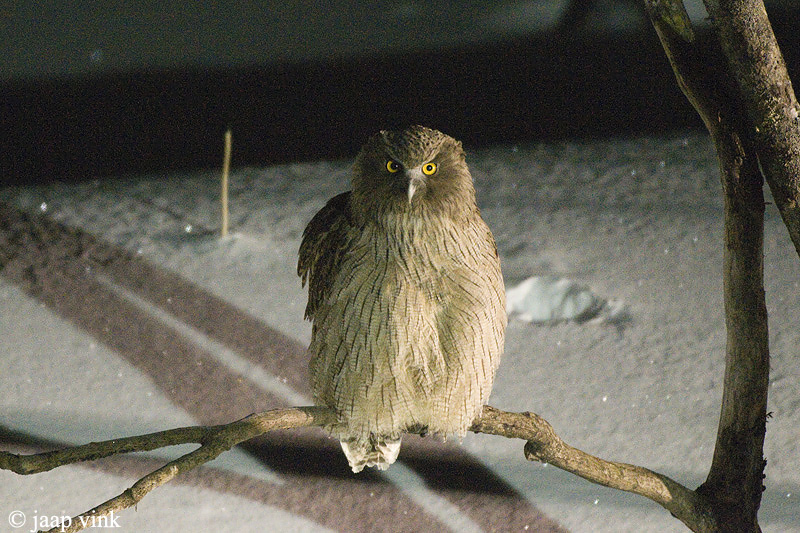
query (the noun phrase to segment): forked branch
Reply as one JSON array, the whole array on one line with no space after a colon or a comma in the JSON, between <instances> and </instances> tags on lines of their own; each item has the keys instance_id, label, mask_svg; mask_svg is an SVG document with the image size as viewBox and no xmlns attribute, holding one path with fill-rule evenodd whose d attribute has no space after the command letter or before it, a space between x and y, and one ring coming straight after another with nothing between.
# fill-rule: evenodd
<instances>
[{"instance_id":1,"label":"forked branch","mask_svg":"<svg viewBox=\"0 0 800 533\"><path fill-rule=\"evenodd\" d=\"M215 426L178 428L144 435L92 443L65 449L30 455L19 455L0 450L0 469L10 470L23 475L44 472L60 466L138 451L147 451L180 444L197 443L201 446L143 477L127 490L92 509L66 521L48 532L77 532L92 524L92 519L134 506L150 491L168 482L178 475L191 470L214 459L237 444L275 429L287 429L310 426L323 426L335 420L335 415L328 409L317 407L300 407L262 412L228 424Z\"/></svg>"},{"instance_id":2,"label":"forked branch","mask_svg":"<svg viewBox=\"0 0 800 533\"><path fill-rule=\"evenodd\" d=\"M680 86L704 122L714 142L718 156L725 209L723 277L727 338L723 400L714 456L708 478L697 491L712 504L720 532L760 532L757 516L761 501L764 463L763 455L769 371L768 327L763 282L763 228L764 222L763 169L794 245L800 253L800 126L797 101L761 0L704 0L713 23L713 32L701 39L695 35L681 0L645 0L645 5Z\"/></svg>"},{"instance_id":3,"label":"forked branch","mask_svg":"<svg viewBox=\"0 0 800 533\"><path fill-rule=\"evenodd\" d=\"M147 451L171 445L197 443L200 447L141 478L131 488L64 524L50 530L73 532L83 529L88 517L98 517L136 505L146 494L181 474L212 460L235 445L275 429L328 425L335 420L335 414L324 407L298 407L265 411L225 425L180 428L139 436L93 443L60 450L28 455L0 452L0 468L22 474L34 474L69 464L137 451ZM546 462L593 482L644 496L663 506L696 531L712 531L714 526L709 507L699 495L667 477L641 467L602 460L572 447L563 442L546 420L533 413L510 413L486 406L470 431L526 440L525 455L527 459Z\"/></svg>"}]
</instances>

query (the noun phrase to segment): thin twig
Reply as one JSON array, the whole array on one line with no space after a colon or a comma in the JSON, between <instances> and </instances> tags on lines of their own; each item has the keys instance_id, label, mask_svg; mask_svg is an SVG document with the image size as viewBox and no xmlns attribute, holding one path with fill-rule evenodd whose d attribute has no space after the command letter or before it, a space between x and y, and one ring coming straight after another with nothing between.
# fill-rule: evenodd
<instances>
[{"instance_id":1,"label":"thin twig","mask_svg":"<svg viewBox=\"0 0 800 533\"><path fill-rule=\"evenodd\" d=\"M225 132L224 141L224 153L221 192L221 237L227 237L229 229L229 211L228 190L229 174L232 146L232 133L230 129Z\"/></svg>"},{"instance_id":2,"label":"thin twig","mask_svg":"<svg viewBox=\"0 0 800 533\"><path fill-rule=\"evenodd\" d=\"M30 455L20 455L0 450L0 468L12 471L21 475L28 475L48 471L58 467L78 462L91 461L114 455L158 449L169 446L190 443L202 443L206 437L215 433L218 427L190 427L178 428L144 435L121 438L98 442L94 442L74 447Z\"/></svg>"}]
</instances>

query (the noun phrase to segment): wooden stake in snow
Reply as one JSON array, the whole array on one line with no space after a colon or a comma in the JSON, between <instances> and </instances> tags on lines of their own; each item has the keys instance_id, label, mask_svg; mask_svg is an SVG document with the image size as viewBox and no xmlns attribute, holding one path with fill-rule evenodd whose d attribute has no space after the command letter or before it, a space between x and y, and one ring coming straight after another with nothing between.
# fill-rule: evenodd
<instances>
[{"instance_id":1,"label":"wooden stake in snow","mask_svg":"<svg viewBox=\"0 0 800 533\"><path fill-rule=\"evenodd\" d=\"M221 235L224 239L228 234L229 219L228 198L228 180L230 164L232 144L232 137L231 130L229 129L225 132L224 143L224 155L222 176L221 199L221 214L222 218L221 227Z\"/></svg>"}]
</instances>

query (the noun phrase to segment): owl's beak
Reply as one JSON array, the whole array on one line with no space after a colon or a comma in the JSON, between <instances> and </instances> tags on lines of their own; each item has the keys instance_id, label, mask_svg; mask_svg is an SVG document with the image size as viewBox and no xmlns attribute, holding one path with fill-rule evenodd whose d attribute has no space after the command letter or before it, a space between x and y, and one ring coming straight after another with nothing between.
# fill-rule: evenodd
<instances>
[{"instance_id":1,"label":"owl's beak","mask_svg":"<svg viewBox=\"0 0 800 533\"><path fill-rule=\"evenodd\" d=\"M425 177L420 168L415 168L406 170L406 175L409 181L408 190L408 197L409 203L411 203L416 192L421 188L425 186Z\"/></svg>"}]
</instances>

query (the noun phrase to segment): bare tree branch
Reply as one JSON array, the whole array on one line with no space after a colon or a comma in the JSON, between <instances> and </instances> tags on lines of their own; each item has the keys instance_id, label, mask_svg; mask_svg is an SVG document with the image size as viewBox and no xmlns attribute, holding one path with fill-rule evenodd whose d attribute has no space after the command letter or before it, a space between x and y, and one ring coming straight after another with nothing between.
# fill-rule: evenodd
<instances>
[{"instance_id":1,"label":"bare tree branch","mask_svg":"<svg viewBox=\"0 0 800 533\"><path fill-rule=\"evenodd\" d=\"M300 407L274 410L252 415L233 423L217 426L180 428L139 436L93 443L62 450L26 455L0 452L0 468L23 474L33 474L65 465L133 451L146 451L177 444L198 443L200 447L145 476L121 494L51 530L72 532L79 531L92 524L91 520L136 505L146 494L181 474L212 460L235 445L272 430L311 426L325 426L335 421L335 414L328 409L319 407ZM486 406L480 419L474 422L470 431L526 440L525 453L527 459L546 462L593 482L644 496L663 506L697 531L713 531L714 523L710 508L702 497L669 478L641 467L602 460L571 447L561 440L547 421L533 413L510 413Z\"/></svg>"},{"instance_id":2,"label":"bare tree branch","mask_svg":"<svg viewBox=\"0 0 800 533\"><path fill-rule=\"evenodd\" d=\"M769 373L768 325L763 285L763 239L764 217L763 182L754 153L744 151L742 146L731 143L718 143L717 147L723 182L725 213L725 242L723 258L723 274L727 337L722 406L714 454L707 481L697 490L715 502L715 508L724 531L738 532L759 531L757 515L761 500L764 467L763 446L765 438Z\"/></svg>"},{"instance_id":3,"label":"bare tree branch","mask_svg":"<svg viewBox=\"0 0 800 533\"><path fill-rule=\"evenodd\" d=\"M785 68L760 0L706 0L711 16L735 7L736 14L714 19L715 34L704 40L694 37L681 0L645 0L646 7L675 73L679 85L703 120L713 139L718 156L724 200L725 228L723 270L727 339L723 401L713 461L707 480L697 491L711 504L720 531L759 532L757 514L761 500L764 463L763 457L769 370L768 329L763 284L763 227L764 203L759 162L772 168L773 180L782 188L773 194L783 194L781 212L797 248L800 241L799 211L786 186L800 177L800 135L790 147L791 137L777 141L773 136L779 130L789 135L792 109L796 120L796 103ZM748 78L759 68L765 68L764 60L773 71L764 83ZM769 59L749 57L756 42ZM756 87L767 92L757 97L751 91ZM742 22L749 18L751 26Z\"/></svg>"},{"instance_id":4,"label":"bare tree branch","mask_svg":"<svg viewBox=\"0 0 800 533\"><path fill-rule=\"evenodd\" d=\"M333 421L332 414L329 409L318 407L299 407L291 409L274 410L250 415L240 420L228 424L213 426L198 426L178 428L137 436L114 439L31 455L19 455L0 450L0 469L9 470L22 475L35 474L77 462L90 461L110 456L134 452L142 452L180 444L195 443L203 445L215 439L225 438L236 440L231 446L275 429L325 425Z\"/></svg>"},{"instance_id":5,"label":"bare tree branch","mask_svg":"<svg viewBox=\"0 0 800 533\"><path fill-rule=\"evenodd\" d=\"M741 97L753 136L756 150L767 181L796 250L800 254L800 108L762 0L704 0L732 75Z\"/></svg>"},{"instance_id":6,"label":"bare tree branch","mask_svg":"<svg viewBox=\"0 0 800 533\"><path fill-rule=\"evenodd\" d=\"M668 477L639 466L603 460L572 447L565 443L546 420L533 413L509 413L485 406L481 418L472 423L471 431L527 440L524 450L526 458L550 464L594 483L640 495L652 500L669 511L694 531L703 532L715 531L717 526L711 507L703 497Z\"/></svg>"},{"instance_id":7,"label":"bare tree branch","mask_svg":"<svg viewBox=\"0 0 800 533\"><path fill-rule=\"evenodd\" d=\"M39 473L72 463L95 460L114 455L142 451L148 451L174 445L190 443L202 443L208 435L213 435L218 427L193 427L179 428L143 435L90 443L84 445L32 455L20 455L0 450L0 468L24 475Z\"/></svg>"},{"instance_id":8,"label":"bare tree branch","mask_svg":"<svg viewBox=\"0 0 800 533\"><path fill-rule=\"evenodd\" d=\"M145 476L121 494L49 530L49 532L65 532L74 533L92 525L94 519L135 505L152 490L168 482L178 475L210 461L239 443L275 429L286 429L309 426L322 426L335 422L335 414L326 408L314 407L297 407L254 414L229 424L215 426L179 428L140 436L98 442L61 450L29 455L20 455L0 451L0 468L25 475L50 470L59 466L137 451L147 451L177 444L200 443L200 447Z\"/></svg>"}]
</instances>

